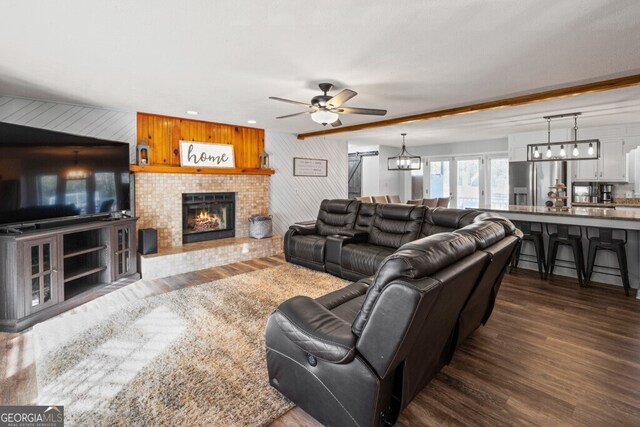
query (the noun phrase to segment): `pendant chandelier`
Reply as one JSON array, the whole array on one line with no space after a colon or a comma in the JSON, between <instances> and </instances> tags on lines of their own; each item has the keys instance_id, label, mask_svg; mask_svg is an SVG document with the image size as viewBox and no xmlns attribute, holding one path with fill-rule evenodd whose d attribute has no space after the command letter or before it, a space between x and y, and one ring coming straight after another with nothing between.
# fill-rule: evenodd
<instances>
[{"instance_id":1,"label":"pendant chandelier","mask_svg":"<svg viewBox=\"0 0 640 427\"><path fill-rule=\"evenodd\" d=\"M578 140L578 130L577 119L581 114L580 112L544 116L547 122L547 131L548 137L546 143L530 144L527 147L527 160L534 162L542 161L585 160L592 160L600 158L600 141L597 139ZM573 117L574 121L573 134L573 141L551 142L551 119Z\"/></svg>"},{"instance_id":2,"label":"pendant chandelier","mask_svg":"<svg viewBox=\"0 0 640 427\"><path fill-rule=\"evenodd\" d=\"M421 156L413 156L409 153L407 151L405 147L405 141L406 133L402 133L403 142L402 145L402 150L398 156L390 157L388 159L388 170L408 171L409 170L421 170Z\"/></svg>"}]
</instances>

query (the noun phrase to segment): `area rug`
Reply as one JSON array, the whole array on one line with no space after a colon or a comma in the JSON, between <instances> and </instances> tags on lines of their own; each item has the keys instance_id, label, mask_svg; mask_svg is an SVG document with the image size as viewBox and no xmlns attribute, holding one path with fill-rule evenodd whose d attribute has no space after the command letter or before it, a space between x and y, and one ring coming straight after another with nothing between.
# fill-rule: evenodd
<instances>
[{"instance_id":1,"label":"area rug","mask_svg":"<svg viewBox=\"0 0 640 427\"><path fill-rule=\"evenodd\" d=\"M115 425L190 425L258 426L268 424L294 406L269 385L266 366L264 335L267 317L280 303L295 295L319 296L344 286L346 282L329 275L286 264L130 302L111 310L109 315L80 332L70 326L69 335L50 343L49 337L64 335L64 324L44 322L34 327L36 370L39 394L38 404L64 404L66 425L98 426ZM73 316L67 316L65 322L74 322Z\"/></svg>"}]
</instances>

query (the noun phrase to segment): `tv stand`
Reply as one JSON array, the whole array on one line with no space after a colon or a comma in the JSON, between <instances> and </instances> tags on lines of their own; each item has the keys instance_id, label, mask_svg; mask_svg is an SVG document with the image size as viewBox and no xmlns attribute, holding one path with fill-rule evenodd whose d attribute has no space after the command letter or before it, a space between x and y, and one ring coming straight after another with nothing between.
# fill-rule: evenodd
<instances>
[{"instance_id":1,"label":"tv stand","mask_svg":"<svg viewBox=\"0 0 640 427\"><path fill-rule=\"evenodd\" d=\"M123 218L107 222L95 217L92 221L41 229L32 228L19 230L18 234L0 234L0 300L6 301L0 308L0 331L19 331L99 296L99 289L120 280L133 278L137 275L136 254L135 218Z\"/></svg>"}]
</instances>

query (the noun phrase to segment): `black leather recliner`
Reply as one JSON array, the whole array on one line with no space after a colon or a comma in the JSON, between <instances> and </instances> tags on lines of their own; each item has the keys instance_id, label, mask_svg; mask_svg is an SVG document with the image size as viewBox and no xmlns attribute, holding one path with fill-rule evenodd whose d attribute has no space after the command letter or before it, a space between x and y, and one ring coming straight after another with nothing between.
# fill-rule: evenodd
<instances>
[{"instance_id":1,"label":"black leather recliner","mask_svg":"<svg viewBox=\"0 0 640 427\"><path fill-rule=\"evenodd\" d=\"M320 271L325 271L325 246L327 236L334 234L343 229L352 229L360 203L359 201L339 199L335 200L324 200L321 204L315 225L308 226L296 224L292 225L286 233L284 239L284 253L287 261Z\"/></svg>"},{"instance_id":2,"label":"black leather recliner","mask_svg":"<svg viewBox=\"0 0 640 427\"><path fill-rule=\"evenodd\" d=\"M362 205L358 214L354 229L347 229L337 230L336 234L327 238L326 258L325 263L326 271L343 278L354 280L372 276L385 258L393 253L402 245L418 238L424 218L426 207L418 206L394 204L372 204L368 206ZM373 213L371 213L369 206L373 206Z\"/></svg>"},{"instance_id":3,"label":"black leather recliner","mask_svg":"<svg viewBox=\"0 0 640 427\"><path fill-rule=\"evenodd\" d=\"M450 359L458 343L483 322L490 313L497 288L519 238L518 232L508 220L474 215L473 222L457 231L440 233L407 243L383 260L375 275L314 300L303 296L295 297L281 304L268 320L266 335L267 359L270 382L273 386L322 423L337 426L376 426L394 422L401 411Z\"/></svg>"}]
</instances>

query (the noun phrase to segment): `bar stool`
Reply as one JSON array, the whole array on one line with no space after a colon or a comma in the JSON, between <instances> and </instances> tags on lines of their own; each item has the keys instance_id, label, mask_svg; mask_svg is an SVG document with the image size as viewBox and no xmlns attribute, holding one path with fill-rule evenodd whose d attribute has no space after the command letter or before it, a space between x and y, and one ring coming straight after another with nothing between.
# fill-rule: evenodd
<instances>
[{"instance_id":1,"label":"bar stool","mask_svg":"<svg viewBox=\"0 0 640 427\"><path fill-rule=\"evenodd\" d=\"M546 224L547 232L549 236L549 243L547 267L547 277L552 274L557 261L565 263L573 263L575 267L568 265L559 265L562 267L576 270L579 286L584 287L585 268L582 244L582 230L580 226L574 226L563 224L556 224L556 232L552 234L549 230L549 224ZM558 249L560 245L570 246L573 251L574 261L557 258ZM577 228L579 234L574 234L570 233L570 228Z\"/></svg>"},{"instance_id":2,"label":"bar stool","mask_svg":"<svg viewBox=\"0 0 640 427\"><path fill-rule=\"evenodd\" d=\"M543 227L541 223L524 222L518 221L515 226L522 231L523 235L521 241L516 250L512 261L511 268L517 268L522 257L525 261L529 260L534 261L538 264L538 269L541 279L544 279L544 274L547 267L545 256L543 237ZM535 253L535 255L521 254L524 241L533 242Z\"/></svg>"},{"instance_id":3,"label":"bar stool","mask_svg":"<svg viewBox=\"0 0 640 427\"><path fill-rule=\"evenodd\" d=\"M627 234L627 230L619 229L601 228L597 228L598 232L598 236L590 236L589 229L591 228L587 226L587 236L589 243L586 282L588 285L595 267L606 269L616 269L615 267L611 267L595 264L596 255L598 250L601 249L614 252L617 256L620 274L615 274L602 271L594 271L597 273L621 277L626 297L629 296L629 290L630 286L626 253ZM617 239L612 236L614 232L623 233L624 239Z\"/></svg>"}]
</instances>

